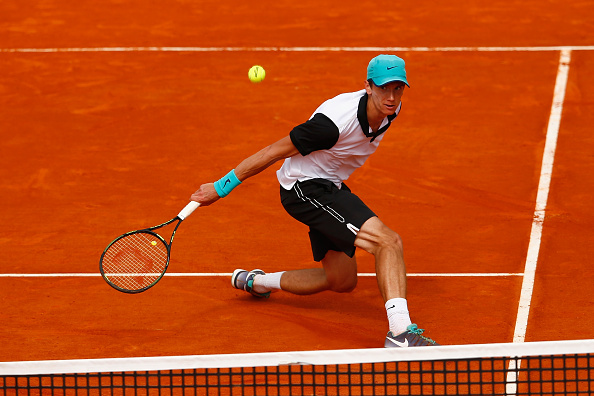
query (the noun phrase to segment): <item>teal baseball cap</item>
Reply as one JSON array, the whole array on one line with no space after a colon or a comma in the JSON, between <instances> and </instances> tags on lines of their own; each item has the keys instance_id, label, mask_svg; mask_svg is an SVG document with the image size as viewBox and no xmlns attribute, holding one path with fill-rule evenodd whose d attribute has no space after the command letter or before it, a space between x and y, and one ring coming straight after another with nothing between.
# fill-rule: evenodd
<instances>
[{"instance_id":1,"label":"teal baseball cap","mask_svg":"<svg viewBox=\"0 0 594 396\"><path fill-rule=\"evenodd\" d=\"M376 86L381 86L390 82L401 81L410 87L407 80L404 60L394 55L387 55L383 54L375 57L370 61L367 70L367 80L371 79Z\"/></svg>"}]
</instances>

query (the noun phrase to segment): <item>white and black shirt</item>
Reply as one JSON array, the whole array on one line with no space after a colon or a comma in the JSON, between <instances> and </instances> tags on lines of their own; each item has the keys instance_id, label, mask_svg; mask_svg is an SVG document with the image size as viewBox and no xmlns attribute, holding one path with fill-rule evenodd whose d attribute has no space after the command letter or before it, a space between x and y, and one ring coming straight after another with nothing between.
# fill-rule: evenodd
<instances>
[{"instance_id":1,"label":"white and black shirt","mask_svg":"<svg viewBox=\"0 0 594 396\"><path fill-rule=\"evenodd\" d=\"M294 128L290 133L291 140L301 154L286 159L277 173L278 180L283 188L290 190L296 182L317 178L329 180L339 187L357 168L361 167L369 156L376 150L386 131L395 117L399 114L402 104L400 103L394 115L386 117L383 121L378 131L374 133L369 126L366 111L368 96L365 90L342 94L326 101L317 109L308 121Z\"/></svg>"}]
</instances>

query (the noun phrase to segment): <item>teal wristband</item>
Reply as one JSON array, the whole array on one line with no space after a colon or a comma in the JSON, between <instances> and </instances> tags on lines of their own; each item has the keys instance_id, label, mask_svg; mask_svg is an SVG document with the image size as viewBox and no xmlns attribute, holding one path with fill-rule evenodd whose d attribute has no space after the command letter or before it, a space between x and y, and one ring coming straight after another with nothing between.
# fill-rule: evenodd
<instances>
[{"instance_id":1,"label":"teal wristband","mask_svg":"<svg viewBox=\"0 0 594 396\"><path fill-rule=\"evenodd\" d=\"M214 183L214 187L218 195L222 198L228 195L233 189L241 184L241 181L237 177L235 173L234 169L229 172L229 173L219 180Z\"/></svg>"}]
</instances>

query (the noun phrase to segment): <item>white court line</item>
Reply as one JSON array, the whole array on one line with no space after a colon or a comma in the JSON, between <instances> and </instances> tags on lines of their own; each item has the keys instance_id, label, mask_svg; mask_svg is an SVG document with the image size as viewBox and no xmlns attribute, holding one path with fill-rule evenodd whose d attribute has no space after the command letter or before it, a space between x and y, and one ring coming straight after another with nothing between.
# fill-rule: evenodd
<instances>
[{"instance_id":1,"label":"white court line","mask_svg":"<svg viewBox=\"0 0 594 396\"><path fill-rule=\"evenodd\" d=\"M541 240L543 225L549 192L555 154L568 77L571 54L570 49L561 51L551 111L547 130L539 183L526 262L517 318L515 328L513 342L524 342L529 313Z\"/></svg>"},{"instance_id":2,"label":"white court line","mask_svg":"<svg viewBox=\"0 0 594 396\"><path fill-rule=\"evenodd\" d=\"M548 125L537 196L522 285L513 339L513 343L523 343L525 340L539 252L541 243L542 232L549 192L554 160L568 77L571 54L571 50L565 49L561 51L555 86L552 106ZM507 395L517 395L517 371L520 367L522 360L517 360L517 366L515 361L510 361L508 368L506 391Z\"/></svg>"},{"instance_id":3,"label":"white court line","mask_svg":"<svg viewBox=\"0 0 594 396\"><path fill-rule=\"evenodd\" d=\"M4 274L0 274L0 278L40 278L93 277L98 277L102 274L96 273L39 273L35 274L19 273L6 273ZM406 275L409 277L510 277L521 276L524 274L518 273L411 273ZM233 273L171 273L167 272L164 277L230 277ZM359 273L358 276L363 277L375 277L376 273Z\"/></svg>"},{"instance_id":4,"label":"white court line","mask_svg":"<svg viewBox=\"0 0 594 396\"><path fill-rule=\"evenodd\" d=\"M588 51L594 50L594 46L536 46L514 47L164 47L152 46L150 47L96 47L62 48L0 48L0 53L57 53L80 52L382 52L386 51L391 52L512 52L529 52L585 50Z\"/></svg>"}]
</instances>

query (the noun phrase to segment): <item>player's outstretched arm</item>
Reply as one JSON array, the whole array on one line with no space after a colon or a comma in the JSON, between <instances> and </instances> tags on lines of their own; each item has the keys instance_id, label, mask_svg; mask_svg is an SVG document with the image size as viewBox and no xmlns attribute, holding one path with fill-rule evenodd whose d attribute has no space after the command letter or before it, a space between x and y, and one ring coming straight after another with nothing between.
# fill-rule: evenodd
<instances>
[{"instance_id":1,"label":"player's outstretched arm","mask_svg":"<svg viewBox=\"0 0 594 396\"><path fill-rule=\"evenodd\" d=\"M238 178L242 182L248 178L253 176L261 172L278 161L295 155L299 153L297 149L292 142L289 136L286 137L261 150L243 161L235 168L235 172Z\"/></svg>"},{"instance_id":2,"label":"player's outstretched arm","mask_svg":"<svg viewBox=\"0 0 594 396\"><path fill-rule=\"evenodd\" d=\"M297 149L292 142L289 136L286 137L268 146L242 161L235 169L226 176L217 182L204 184L192 195L190 199L198 202L203 206L207 206L215 202L222 197L227 195L230 190L227 186L235 184L231 189L248 178L253 176L261 172L273 164L280 160L290 157L299 153ZM218 190L214 185L218 182ZM228 177L232 181L227 181Z\"/></svg>"}]
</instances>

